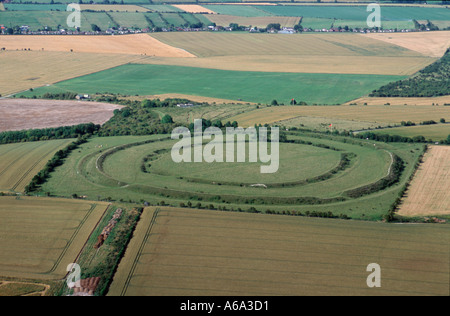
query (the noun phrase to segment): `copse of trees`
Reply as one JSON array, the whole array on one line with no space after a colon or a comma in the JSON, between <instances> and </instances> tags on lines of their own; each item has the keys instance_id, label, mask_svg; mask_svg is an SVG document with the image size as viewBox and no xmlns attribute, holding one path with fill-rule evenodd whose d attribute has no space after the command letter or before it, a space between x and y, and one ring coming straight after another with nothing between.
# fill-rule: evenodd
<instances>
[{"instance_id":1,"label":"copse of trees","mask_svg":"<svg viewBox=\"0 0 450 316\"><path fill-rule=\"evenodd\" d=\"M372 92L369 96L372 97L433 97L446 95L450 95L450 47L441 59L426 67L417 74L410 78L395 82L390 83Z\"/></svg>"}]
</instances>

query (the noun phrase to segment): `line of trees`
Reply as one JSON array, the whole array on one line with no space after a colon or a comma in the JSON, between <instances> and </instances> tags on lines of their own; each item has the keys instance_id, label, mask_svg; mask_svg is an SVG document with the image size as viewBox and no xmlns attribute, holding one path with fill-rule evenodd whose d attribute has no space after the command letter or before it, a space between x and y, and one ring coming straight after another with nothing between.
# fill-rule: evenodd
<instances>
[{"instance_id":1,"label":"line of trees","mask_svg":"<svg viewBox=\"0 0 450 316\"><path fill-rule=\"evenodd\" d=\"M56 152L53 158L47 162L45 166L38 174L34 176L30 183L25 187L25 193L28 194L35 191L50 178L50 173L54 171L55 168L62 165L65 158L67 158L70 153L77 148L82 144L86 143L89 136L85 134L85 136L80 137L75 141L70 144L65 148Z\"/></svg>"},{"instance_id":2,"label":"line of trees","mask_svg":"<svg viewBox=\"0 0 450 316\"><path fill-rule=\"evenodd\" d=\"M9 131L0 133L0 144L39 141L58 139L78 138L78 137L86 135L91 135L96 134L99 130L101 126L91 123L81 124L73 126L68 126L52 128L40 129L35 129L19 131Z\"/></svg>"}]
</instances>

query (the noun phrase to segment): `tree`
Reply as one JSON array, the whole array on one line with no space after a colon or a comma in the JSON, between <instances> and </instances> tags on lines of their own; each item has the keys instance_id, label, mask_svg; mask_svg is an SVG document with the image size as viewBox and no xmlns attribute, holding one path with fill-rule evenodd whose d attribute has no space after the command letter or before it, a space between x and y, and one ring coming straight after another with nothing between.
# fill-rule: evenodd
<instances>
[{"instance_id":1,"label":"tree","mask_svg":"<svg viewBox=\"0 0 450 316\"><path fill-rule=\"evenodd\" d=\"M278 104L277 100L273 99L275 100L272 100L271 105L273 106L277 106Z\"/></svg>"},{"instance_id":2,"label":"tree","mask_svg":"<svg viewBox=\"0 0 450 316\"><path fill-rule=\"evenodd\" d=\"M169 124L174 123L173 118L169 115L167 114L161 119L161 123L165 124Z\"/></svg>"},{"instance_id":3,"label":"tree","mask_svg":"<svg viewBox=\"0 0 450 316\"><path fill-rule=\"evenodd\" d=\"M441 118L440 121L440 123L446 123L446 120L443 118Z\"/></svg>"},{"instance_id":4,"label":"tree","mask_svg":"<svg viewBox=\"0 0 450 316\"><path fill-rule=\"evenodd\" d=\"M95 24L91 24L91 27L92 31L97 32L101 32L101 29Z\"/></svg>"}]
</instances>

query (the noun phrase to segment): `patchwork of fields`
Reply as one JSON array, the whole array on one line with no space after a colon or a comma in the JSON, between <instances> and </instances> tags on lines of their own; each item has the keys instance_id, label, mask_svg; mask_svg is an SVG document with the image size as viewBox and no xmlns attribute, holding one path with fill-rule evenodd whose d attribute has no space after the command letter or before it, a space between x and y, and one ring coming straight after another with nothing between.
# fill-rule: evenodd
<instances>
[{"instance_id":1,"label":"patchwork of fields","mask_svg":"<svg viewBox=\"0 0 450 316\"><path fill-rule=\"evenodd\" d=\"M450 31L408 32L357 34L350 32L308 32L325 28L366 28L367 3L306 4L300 1L272 3L205 1L169 1L125 0L120 4L82 4L81 31L129 28L145 33L129 35L0 35L0 132L90 123L105 124L102 128L74 132L73 139L34 141L29 135L12 132L17 143L0 145L0 296L25 295L62 295L81 294L66 287L67 265L76 261L82 268L83 281L98 278L94 295L127 296L308 295L420 295L449 296L450 236L449 227L450 143L450 101L446 85L442 97L371 98L367 95L387 84L414 76L426 66L432 79L434 66L450 46ZM279 145L278 172L271 174L260 173L261 167L274 162L175 162L171 156L175 142L168 133L178 125L188 126L200 117L213 126L281 126L281 142L269 146L272 157ZM24 3L14 0L0 4L0 24L5 33L27 24L32 30L67 28L66 1L39 0L35 3ZM382 28L416 29L417 22L443 28L450 26L450 9L437 5L394 5L382 5ZM181 32L181 28L228 26L232 23L262 28L273 22L288 27L301 26L307 31L293 35L221 31ZM382 288L367 287L368 264L380 264ZM447 82L446 64L442 61L437 83ZM57 154L58 159L45 177L41 176L45 165ZM248 161L251 142L237 143ZM66 100L69 94L89 95L88 101ZM213 147L205 140L198 149L205 153ZM149 102L154 99L181 98L177 100ZM354 135L371 130L360 139ZM383 140L384 134L399 136ZM37 174L39 179L25 189ZM57 132L55 138L68 137Z\"/></svg>"}]
</instances>

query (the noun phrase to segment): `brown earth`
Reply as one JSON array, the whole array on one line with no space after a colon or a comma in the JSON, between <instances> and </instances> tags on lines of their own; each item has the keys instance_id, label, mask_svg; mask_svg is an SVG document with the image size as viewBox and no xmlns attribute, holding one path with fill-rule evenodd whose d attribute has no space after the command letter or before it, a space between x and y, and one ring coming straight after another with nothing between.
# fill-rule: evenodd
<instances>
[{"instance_id":1,"label":"brown earth","mask_svg":"<svg viewBox=\"0 0 450 316\"><path fill-rule=\"evenodd\" d=\"M113 115L114 110L122 107L118 105L97 102L83 101L40 100L26 99L2 99L0 102L0 132L7 131L48 128L51 127L68 126L86 123L102 124L109 120Z\"/></svg>"}]
</instances>

